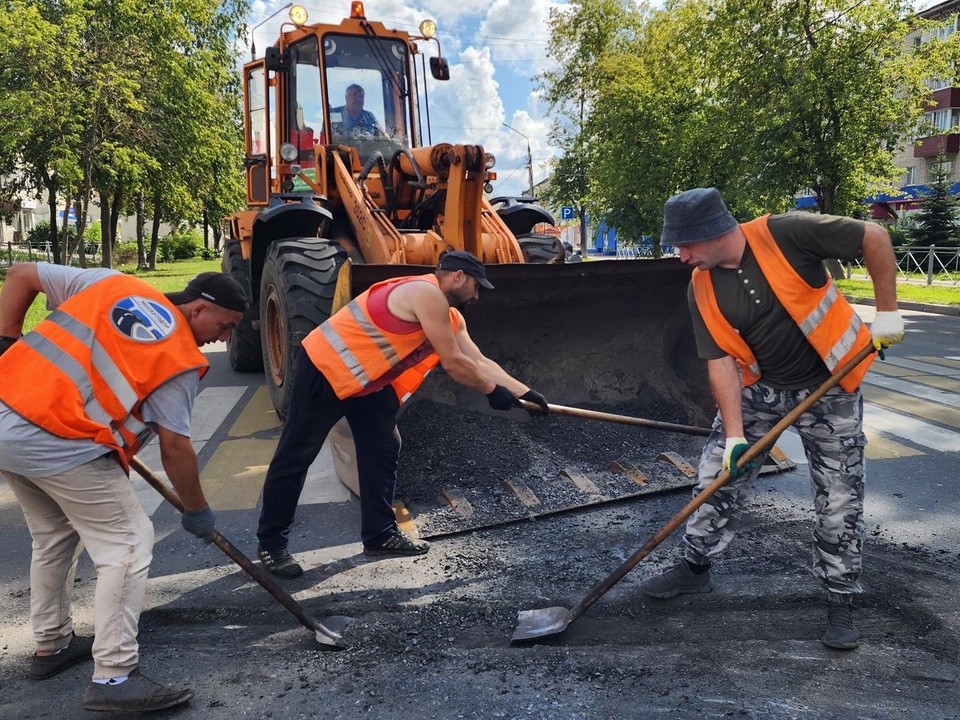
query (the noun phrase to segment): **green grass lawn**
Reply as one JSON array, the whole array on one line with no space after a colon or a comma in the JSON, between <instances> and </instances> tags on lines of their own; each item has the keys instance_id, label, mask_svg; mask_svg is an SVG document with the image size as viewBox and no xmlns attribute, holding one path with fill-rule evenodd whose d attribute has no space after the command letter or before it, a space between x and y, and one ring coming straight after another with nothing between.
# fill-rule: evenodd
<instances>
[{"instance_id":1,"label":"green grass lawn","mask_svg":"<svg viewBox=\"0 0 960 720\"><path fill-rule=\"evenodd\" d=\"M960 287L948 286L927 286L922 284L898 282L897 289L898 301L953 306L960 305ZM839 280L835 283L843 293L854 298L873 298L873 286L871 280L853 280Z\"/></svg>"},{"instance_id":2,"label":"green grass lawn","mask_svg":"<svg viewBox=\"0 0 960 720\"><path fill-rule=\"evenodd\" d=\"M181 291L192 278L203 271L220 271L220 259L213 260L194 260L159 264L156 270L138 271L132 266L123 266L116 268L123 272L140 278L163 292ZM41 294L35 299L27 313L24 324L23 332L26 333L38 324L47 314L45 297Z\"/></svg>"}]
</instances>

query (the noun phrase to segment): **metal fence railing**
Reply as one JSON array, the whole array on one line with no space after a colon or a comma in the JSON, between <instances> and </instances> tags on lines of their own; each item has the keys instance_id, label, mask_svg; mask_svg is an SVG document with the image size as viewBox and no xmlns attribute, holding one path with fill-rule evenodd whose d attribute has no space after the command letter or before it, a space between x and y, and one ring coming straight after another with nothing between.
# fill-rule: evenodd
<instances>
[{"instance_id":1,"label":"metal fence railing","mask_svg":"<svg viewBox=\"0 0 960 720\"><path fill-rule=\"evenodd\" d=\"M960 248L937 247L932 245L926 248L915 247L894 249L897 262L898 282L931 285L943 285L956 286L960 285ZM864 279L870 276L861 258L846 264L846 274L848 279Z\"/></svg>"},{"instance_id":2,"label":"metal fence railing","mask_svg":"<svg viewBox=\"0 0 960 720\"><path fill-rule=\"evenodd\" d=\"M17 262L53 262L53 253L49 243L35 247L28 244L17 244L9 242L0 251L0 268L6 268ZM87 243L85 250L88 265L97 265L100 261L100 243ZM77 264L77 257L75 253L71 264Z\"/></svg>"}]
</instances>

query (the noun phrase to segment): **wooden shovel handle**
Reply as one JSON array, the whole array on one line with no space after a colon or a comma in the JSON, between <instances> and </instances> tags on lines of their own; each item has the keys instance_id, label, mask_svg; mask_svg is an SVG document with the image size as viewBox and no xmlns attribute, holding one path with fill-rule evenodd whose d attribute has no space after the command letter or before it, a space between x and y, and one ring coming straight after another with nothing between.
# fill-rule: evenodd
<instances>
[{"instance_id":1,"label":"wooden shovel handle","mask_svg":"<svg viewBox=\"0 0 960 720\"><path fill-rule=\"evenodd\" d=\"M309 616L298 602L279 586L257 566L252 563L246 556L218 531L214 530L213 542L232 560L273 596L276 600L298 619L302 625L313 632L326 631L317 621ZM130 466L139 474L172 505L181 513L186 510L175 491L150 470L136 455L130 462Z\"/></svg>"},{"instance_id":2,"label":"wooden shovel handle","mask_svg":"<svg viewBox=\"0 0 960 720\"><path fill-rule=\"evenodd\" d=\"M635 417L560 405L548 404L547 406L551 414L558 414L622 424L638 426L686 434L702 436L709 436L712 431L708 428L664 422ZM536 410L541 409L539 405L530 401L519 399L522 408L529 410Z\"/></svg>"},{"instance_id":3,"label":"wooden shovel handle","mask_svg":"<svg viewBox=\"0 0 960 720\"><path fill-rule=\"evenodd\" d=\"M685 521L720 488L730 480L729 471L723 470L715 480L693 498L645 544L626 560L612 573L602 581L576 606L570 611L569 622L579 616L629 572ZM738 460L737 467L741 468L759 456L775 443L778 437L875 350L871 343L858 352L850 361L818 387L815 391L786 415L770 430L748 449Z\"/></svg>"}]
</instances>

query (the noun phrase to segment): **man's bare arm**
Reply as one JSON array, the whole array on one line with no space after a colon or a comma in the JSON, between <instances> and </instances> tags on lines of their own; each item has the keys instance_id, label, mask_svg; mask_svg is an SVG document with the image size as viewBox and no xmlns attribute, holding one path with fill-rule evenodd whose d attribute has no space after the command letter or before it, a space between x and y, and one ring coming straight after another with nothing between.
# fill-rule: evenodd
<instances>
[{"instance_id":1,"label":"man's bare arm","mask_svg":"<svg viewBox=\"0 0 960 720\"><path fill-rule=\"evenodd\" d=\"M477 362L464 353L451 328L449 316L449 304L441 291L431 284L418 282L408 284L394 292L394 296L403 291L398 300L402 310L407 310L420 324L426 336L439 356L442 367L455 381L487 395L494 390L496 382L489 378Z\"/></svg>"},{"instance_id":2,"label":"man's bare arm","mask_svg":"<svg viewBox=\"0 0 960 720\"><path fill-rule=\"evenodd\" d=\"M889 235L886 229L876 223L866 222L862 251L865 264L874 286L875 303L877 311L897 311L896 282L896 261Z\"/></svg>"},{"instance_id":3,"label":"man's bare arm","mask_svg":"<svg viewBox=\"0 0 960 720\"><path fill-rule=\"evenodd\" d=\"M729 355L725 357L707 361L708 376L712 394L722 418L726 437L744 437L742 414L741 395L742 385L735 359Z\"/></svg>"},{"instance_id":4,"label":"man's bare arm","mask_svg":"<svg viewBox=\"0 0 960 720\"><path fill-rule=\"evenodd\" d=\"M0 336L17 337L21 336L25 316L34 299L43 289L35 263L20 263L12 266L7 273L0 295Z\"/></svg>"}]
</instances>

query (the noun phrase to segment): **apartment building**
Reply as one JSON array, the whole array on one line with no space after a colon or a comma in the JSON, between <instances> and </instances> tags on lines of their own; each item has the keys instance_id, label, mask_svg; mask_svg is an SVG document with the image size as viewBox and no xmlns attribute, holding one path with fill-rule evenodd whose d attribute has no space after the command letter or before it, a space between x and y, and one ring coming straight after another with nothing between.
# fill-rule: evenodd
<instances>
[{"instance_id":1,"label":"apartment building","mask_svg":"<svg viewBox=\"0 0 960 720\"><path fill-rule=\"evenodd\" d=\"M951 194L960 194L960 98L960 87L955 78L931 78L927 84L933 92L931 107L924 113L917 136L904 143L895 158L896 165L902 169L898 192L891 194L879 194L869 198L873 217L880 220L894 219L899 212L916 208L936 170L941 152L944 157L944 168L951 183ZM960 0L947 0L917 13L921 18L948 21L937 33L941 39L946 39L960 28ZM918 45L929 39L918 32L908 36L908 48Z\"/></svg>"}]
</instances>

